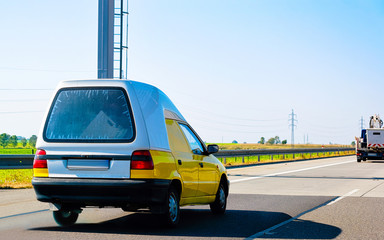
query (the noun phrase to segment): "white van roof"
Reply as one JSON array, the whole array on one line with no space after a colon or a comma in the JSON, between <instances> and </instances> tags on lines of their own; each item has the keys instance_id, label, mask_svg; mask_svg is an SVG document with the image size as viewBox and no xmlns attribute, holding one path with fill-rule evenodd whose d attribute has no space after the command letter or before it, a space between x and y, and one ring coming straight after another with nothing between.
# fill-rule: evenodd
<instances>
[{"instance_id":1,"label":"white van roof","mask_svg":"<svg viewBox=\"0 0 384 240\"><path fill-rule=\"evenodd\" d=\"M128 80L117 80L101 79L99 80L79 80L63 81L58 85L57 90L62 88L85 87L121 87L126 89L129 97L134 115L135 121L143 121L146 128L146 132L148 136L149 145L150 149L157 149L170 150L166 128L165 119L168 118L187 122L182 115L166 94L157 88L151 85L139 82ZM140 109L134 109L140 106ZM138 116L136 115L142 115L142 118Z\"/></svg>"},{"instance_id":2,"label":"white van roof","mask_svg":"<svg viewBox=\"0 0 384 240\"><path fill-rule=\"evenodd\" d=\"M165 118L169 118L177 120L186 121L179 111L166 94L157 88L153 86L146 84L138 82L132 81L128 81L134 89L136 93L138 101L140 104L143 115L144 120L148 132L150 145L151 148L158 148L170 150L167 134L166 126L165 122Z\"/></svg>"}]
</instances>

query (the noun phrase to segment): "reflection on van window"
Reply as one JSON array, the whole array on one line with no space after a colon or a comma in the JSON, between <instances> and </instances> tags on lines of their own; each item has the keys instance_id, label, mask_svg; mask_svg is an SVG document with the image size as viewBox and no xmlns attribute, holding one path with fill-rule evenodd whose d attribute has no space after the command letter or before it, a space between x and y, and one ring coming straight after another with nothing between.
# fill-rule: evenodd
<instances>
[{"instance_id":1,"label":"reflection on van window","mask_svg":"<svg viewBox=\"0 0 384 240\"><path fill-rule=\"evenodd\" d=\"M196 154L202 154L203 152L203 148L199 140L198 139L189 127L183 124L179 124L186 138L189 143L193 153Z\"/></svg>"},{"instance_id":2,"label":"reflection on van window","mask_svg":"<svg viewBox=\"0 0 384 240\"><path fill-rule=\"evenodd\" d=\"M105 89L99 88L77 89L63 89L57 95L49 116L45 132L45 138L48 140L65 140L69 141L74 140L86 141L88 140L93 141L114 140L131 141L134 137L134 131L131 111L127 101L126 95L124 94L122 89L114 88Z\"/></svg>"}]
</instances>

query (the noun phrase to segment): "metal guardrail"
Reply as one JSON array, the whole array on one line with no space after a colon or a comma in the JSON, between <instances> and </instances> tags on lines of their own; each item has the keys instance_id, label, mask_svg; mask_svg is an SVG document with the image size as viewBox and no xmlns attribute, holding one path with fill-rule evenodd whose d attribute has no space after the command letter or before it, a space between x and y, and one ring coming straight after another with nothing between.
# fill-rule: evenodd
<instances>
[{"instance_id":1,"label":"metal guardrail","mask_svg":"<svg viewBox=\"0 0 384 240\"><path fill-rule=\"evenodd\" d=\"M286 155L292 155L292 159L295 159L295 155L299 154L316 153L334 153L338 154L341 152L351 151L355 151L355 148L291 148L289 149L266 149L244 150L222 150L215 154L216 157L222 159L222 163L227 163L226 158L241 157L244 164L245 160L244 157L257 156L258 158L258 162L260 162L260 157L267 155L271 156L271 160L273 160L273 156L282 156L284 161Z\"/></svg>"},{"instance_id":2,"label":"metal guardrail","mask_svg":"<svg viewBox=\"0 0 384 240\"><path fill-rule=\"evenodd\" d=\"M10 154L1 154L0 157L0 169L31 169L33 165L34 154L20 154L16 155Z\"/></svg>"},{"instance_id":3,"label":"metal guardrail","mask_svg":"<svg viewBox=\"0 0 384 240\"><path fill-rule=\"evenodd\" d=\"M222 150L215 154L214 155L218 158L222 158L224 163L226 163L226 158L237 157L242 157L242 162L244 162L244 157L253 156L258 156L258 160L260 161L260 156L266 155L270 155L273 161L273 156L279 155L283 155L283 160L285 155L292 154L295 159L295 154L316 153L327 152L331 153L336 152L334 153L349 151L354 151L356 148L307 148L297 149L293 149L268 149L246 150ZM28 169L32 168L34 156L33 154L13 155L3 154L5 155L0 155L0 169Z\"/></svg>"}]
</instances>

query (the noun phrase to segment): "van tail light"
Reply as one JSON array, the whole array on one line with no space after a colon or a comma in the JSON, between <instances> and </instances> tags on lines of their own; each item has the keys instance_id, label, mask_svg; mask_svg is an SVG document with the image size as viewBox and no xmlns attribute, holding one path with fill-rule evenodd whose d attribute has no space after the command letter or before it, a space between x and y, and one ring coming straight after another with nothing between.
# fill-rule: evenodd
<instances>
[{"instance_id":1,"label":"van tail light","mask_svg":"<svg viewBox=\"0 0 384 240\"><path fill-rule=\"evenodd\" d=\"M41 157L46 155L46 151L41 149L38 149L34 158L33 167L34 177L48 177L48 171L47 160L43 157Z\"/></svg>"},{"instance_id":2,"label":"van tail light","mask_svg":"<svg viewBox=\"0 0 384 240\"><path fill-rule=\"evenodd\" d=\"M361 156L363 154L359 152L356 153L357 156Z\"/></svg>"},{"instance_id":3,"label":"van tail light","mask_svg":"<svg viewBox=\"0 0 384 240\"><path fill-rule=\"evenodd\" d=\"M35 156L39 156L37 157L41 156L45 156L46 155L46 151L42 149L37 149L36 152Z\"/></svg>"},{"instance_id":4,"label":"van tail light","mask_svg":"<svg viewBox=\"0 0 384 240\"><path fill-rule=\"evenodd\" d=\"M47 160L34 159L33 168L47 168Z\"/></svg>"},{"instance_id":5,"label":"van tail light","mask_svg":"<svg viewBox=\"0 0 384 240\"><path fill-rule=\"evenodd\" d=\"M153 161L151 156L150 151L146 150L137 150L139 151L135 151L132 153L131 162L131 169L152 170L154 167Z\"/></svg>"}]
</instances>

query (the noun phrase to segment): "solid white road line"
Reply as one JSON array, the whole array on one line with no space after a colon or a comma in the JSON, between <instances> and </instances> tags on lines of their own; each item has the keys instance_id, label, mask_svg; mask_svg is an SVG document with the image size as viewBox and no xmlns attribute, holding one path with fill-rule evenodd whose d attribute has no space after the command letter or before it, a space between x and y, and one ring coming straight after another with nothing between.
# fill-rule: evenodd
<instances>
[{"instance_id":1,"label":"solid white road line","mask_svg":"<svg viewBox=\"0 0 384 240\"><path fill-rule=\"evenodd\" d=\"M359 189L355 189L340 197L335 198L330 200L311 209L303 212L294 217L287 220L269 228L263 231L257 233L251 236L246 238L246 240L251 240L262 236L268 234L272 231L293 221L299 218L305 214L311 212L320 208L320 207L332 205L333 204L344 198L349 196L358 191L359 191Z\"/></svg>"},{"instance_id":2,"label":"solid white road line","mask_svg":"<svg viewBox=\"0 0 384 240\"><path fill-rule=\"evenodd\" d=\"M272 231L293 221L297 219L305 214L313 211L328 204L330 202L334 200L335 199L332 199L324 203L313 208L303 212L294 217L287 220L269 228L263 231L257 233L253 235L246 238L245 240L252 240L254 239L270 233Z\"/></svg>"},{"instance_id":3,"label":"solid white road line","mask_svg":"<svg viewBox=\"0 0 384 240\"><path fill-rule=\"evenodd\" d=\"M253 177L244 178L240 179L230 180L230 184L235 183L252 180L262 178L268 177L281 175L285 174L298 172L310 170L321 168L338 165L354 162L356 161L354 160L350 160L343 162L330 164L317 166L313 167L306 168L295 170L288 171L276 173L264 175Z\"/></svg>"},{"instance_id":4,"label":"solid white road line","mask_svg":"<svg viewBox=\"0 0 384 240\"><path fill-rule=\"evenodd\" d=\"M327 204L327 205L331 205L346 197L347 197L359 191L359 189L355 189L351 191L344 195L339 197L332 201Z\"/></svg>"},{"instance_id":5,"label":"solid white road line","mask_svg":"<svg viewBox=\"0 0 384 240\"><path fill-rule=\"evenodd\" d=\"M49 211L49 209L44 209L40 210L29 212L17 214L7 216L1 217L0 216L0 220L4 219L9 218L20 216L31 214L38 213L42 212Z\"/></svg>"}]
</instances>

